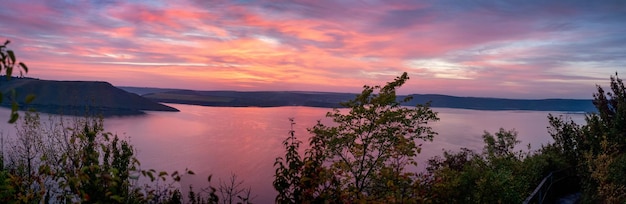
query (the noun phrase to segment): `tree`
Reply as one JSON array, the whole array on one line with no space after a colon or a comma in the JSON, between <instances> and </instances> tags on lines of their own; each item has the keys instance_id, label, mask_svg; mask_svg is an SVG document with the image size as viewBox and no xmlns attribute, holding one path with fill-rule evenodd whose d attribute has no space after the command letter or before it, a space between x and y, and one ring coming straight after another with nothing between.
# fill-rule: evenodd
<instances>
[{"instance_id":1,"label":"tree","mask_svg":"<svg viewBox=\"0 0 626 204\"><path fill-rule=\"evenodd\" d=\"M514 146L521 142L517 139L517 132L514 130L507 131L500 127L500 130L493 135L486 131L484 132L483 139L485 144L484 153L485 154L490 157L516 157L515 152L513 152Z\"/></svg>"},{"instance_id":2,"label":"tree","mask_svg":"<svg viewBox=\"0 0 626 204\"><path fill-rule=\"evenodd\" d=\"M276 159L274 166L277 166L275 177L273 184L274 188L278 190L279 193L276 198L277 203L302 203L302 190L300 185L302 173L301 172L303 163L298 151L301 141L297 140L295 136L295 132L292 127L295 123L293 118L289 118L291 124L291 128L289 132L289 137L286 138L283 143L286 149L285 159L280 157Z\"/></svg>"},{"instance_id":3,"label":"tree","mask_svg":"<svg viewBox=\"0 0 626 204\"><path fill-rule=\"evenodd\" d=\"M586 119L587 125L586 133L589 137L590 148L595 152L599 151L601 146L599 142L604 135L609 143L616 145L621 154L626 147L626 89L622 80L616 75L610 77L610 87L612 92L605 92L601 86L597 86L598 93L594 93L594 98L593 103L599 112L587 115Z\"/></svg>"},{"instance_id":4,"label":"tree","mask_svg":"<svg viewBox=\"0 0 626 204\"><path fill-rule=\"evenodd\" d=\"M417 144L419 140L430 141L437 133L428 126L428 122L437 121L437 115L429 108L429 104L406 107L400 105L413 99L407 96L399 101L395 91L409 79L406 72L399 77L383 86L364 86L364 90L354 99L341 104L345 109L335 109L325 115L333 119L334 124L326 125L319 122L309 130L313 135L310 140L311 148L306 151L306 155L299 166L297 152L292 149L300 144L291 137L286 141L287 153L287 166L283 163L282 158L277 159L276 166L278 166L276 180L287 186L275 186L279 192L287 188L294 189L293 197L300 195L308 200L320 197L345 202L374 200L390 202L401 202L410 197L414 174L406 171L406 167L410 165L417 165L413 158L421 151L421 144ZM278 202L287 201L292 202L297 200L282 199L286 196L281 194L276 198ZM286 182L300 175L300 183Z\"/></svg>"},{"instance_id":5,"label":"tree","mask_svg":"<svg viewBox=\"0 0 626 204\"><path fill-rule=\"evenodd\" d=\"M562 157L572 166L577 166L582 158L582 152L579 150L585 149L584 145L582 141L583 137L581 133L581 127L570 119L569 121L561 116L557 117L550 114L548 116L550 126L548 126L548 131L551 136L554 140L554 143L551 144L550 148L555 148Z\"/></svg>"},{"instance_id":6,"label":"tree","mask_svg":"<svg viewBox=\"0 0 626 204\"><path fill-rule=\"evenodd\" d=\"M586 124L579 126L573 122L550 116L551 134L555 141L554 145L569 162L577 168L577 172L581 179L581 185L584 202L597 202L620 203L626 201L626 107L626 88L616 72L615 76L610 76L610 91L606 91L601 86L597 86L597 92L593 94L593 103L598 112L587 114L585 118Z\"/></svg>"},{"instance_id":7,"label":"tree","mask_svg":"<svg viewBox=\"0 0 626 204\"><path fill-rule=\"evenodd\" d=\"M623 164L626 160L626 88L616 72L616 75L610 77L610 91L606 92L601 86L597 86L597 93L594 93L594 98L593 103L599 112L588 114L586 118L587 125L582 128L583 137L581 142L584 146L581 149L585 161L580 170L583 174L582 180L586 199L594 201L598 201L614 203L617 202L621 203L626 201L626 164Z\"/></svg>"}]
</instances>

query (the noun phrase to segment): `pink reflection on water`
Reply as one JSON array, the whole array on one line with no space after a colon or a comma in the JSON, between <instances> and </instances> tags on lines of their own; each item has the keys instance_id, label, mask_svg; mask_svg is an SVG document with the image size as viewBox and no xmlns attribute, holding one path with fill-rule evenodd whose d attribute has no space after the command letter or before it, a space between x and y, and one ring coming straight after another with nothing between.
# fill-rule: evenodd
<instances>
[{"instance_id":1,"label":"pink reflection on water","mask_svg":"<svg viewBox=\"0 0 626 204\"><path fill-rule=\"evenodd\" d=\"M213 174L213 185L218 186L220 179L226 181L232 173L237 174L239 179L245 180L244 185L252 187L252 194L257 196L254 201L263 203L272 202L276 194L272 185L274 170L273 164L276 157L285 155L282 142L288 135L290 125L288 118L294 117L296 121L295 129L297 137L304 142L302 149L307 147L309 135L306 129L313 126L319 120L326 124L330 124L330 120L325 118L325 114L332 109L324 108L295 107L260 108L254 107L237 108L229 107L207 107L171 104L182 111L178 113L152 112L146 116L118 118L106 121L107 130L123 131L118 133L127 133L138 150L138 156L144 168L154 168L168 171L190 169L194 170L198 175L183 179L182 185L206 186L206 176ZM433 142L424 142L423 149L417 158L419 166L411 169L422 171L428 158L442 154L442 149L457 151L462 147L480 151L483 145L482 136L485 130L494 133L501 127L507 129L516 129L522 142L517 149L524 149L529 142L534 150L551 141L546 129L548 125L546 117L549 112L527 111L488 111L436 108L442 121L431 124L438 133ZM571 115L579 120L583 115Z\"/></svg>"},{"instance_id":2,"label":"pink reflection on water","mask_svg":"<svg viewBox=\"0 0 626 204\"><path fill-rule=\"evenodd\" d=\"M274 172L273 164L277 156L284 155L284 149L281 142L288 136L290 125L288 118L292 117L296 119L295 131L298 138L306 142L309 136L305 128L314 126L317 120L323 119L325 114L330 109L295 107L263 108L248 107L244 108L220 107L207 107L183 105L172 105L182 111L178 113L152 112L146 116L132 117L125 117L108 120L105 125L108 130L128 135L138 151L138 158L142 163L142 168L152 168L169 171L189 169L195 171L196 175L193 179L183 178L182 186L191 184L196 187L207 186L206 178L209 174L213 175L213 186L219 185L219 179L226 181L232 173L237 174L239 179L245 180L243 185L252 187L252 194L257 196L254 200L264 202L273 201L275 194L272 184Z\"/></svg>"}]
</instances>

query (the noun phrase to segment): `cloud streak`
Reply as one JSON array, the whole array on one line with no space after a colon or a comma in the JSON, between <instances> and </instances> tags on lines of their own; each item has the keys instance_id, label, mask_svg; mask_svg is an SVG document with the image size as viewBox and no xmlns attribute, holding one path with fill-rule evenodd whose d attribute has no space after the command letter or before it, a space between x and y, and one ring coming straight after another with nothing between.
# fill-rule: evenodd
<instances>
[{"instance_id":1,"label":"cloud streak","mask_svg":"<svg viewBox=\"0 0 626 204\"><path fill-rule=\"evenodd\" d=\"M0 39L7 38L14 42L11 46L32 70L31 76L59 80L94 80L109 81L116 85L169 87L196 89L261 90L359 91L363 84L381 84L406 71L412 78L401 93L437 93L458 95L521 98L590 98L595 84L605 84L609 75L626 70L626 5L620 1L589 2L585 1L521 1L509 2L480 0L474 1L314 1L155 1L73 1L51 0L28 1L7 0L0 10Z\"/></svg>"}]
</instances>

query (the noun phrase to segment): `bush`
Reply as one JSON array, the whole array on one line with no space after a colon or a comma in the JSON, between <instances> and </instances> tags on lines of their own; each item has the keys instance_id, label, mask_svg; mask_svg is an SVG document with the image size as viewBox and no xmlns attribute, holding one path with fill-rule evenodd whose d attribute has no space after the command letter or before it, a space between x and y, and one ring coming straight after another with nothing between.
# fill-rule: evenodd
<instances>
[{"instance_id":1,"label":"bush","mask_svg":"<svg viewBox=\"0 0 626 204\"><path fill-rule=\"evenodd\" d=\"M444 152L443 157L435 157L429 160L426 174L421 184L425 189L429 189L427 197L436 203L520 203L529 195L543 177L548 172L562 168L563 165L559 155L555 155L550 152L551 147L544 147L541 151L533 153L520 151L513 151L516 144L518 144L517 131L501 129L494 134L487 132L483 135L485 145L482 152L478 153L464 148L460 152L453 153L448 151Z\"/></svg>"}]
</instances>

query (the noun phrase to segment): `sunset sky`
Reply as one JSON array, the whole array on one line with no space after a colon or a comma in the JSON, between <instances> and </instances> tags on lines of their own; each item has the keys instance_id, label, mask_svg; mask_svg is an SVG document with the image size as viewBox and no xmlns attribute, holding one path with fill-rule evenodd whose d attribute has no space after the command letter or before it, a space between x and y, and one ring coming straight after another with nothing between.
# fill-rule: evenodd
<instances>
[{"instance_id":1,"label":"sunset sky","mask_svg":"<svg viewBox=\"0 0 626 204\"><path fill-rule=\"evenodd\" d=\"M444 0L422 1L325 1L241 0L229 1L187 0L179 1L153 0L2 0L0 11L0 40L11 39L9 47L17 53L18 60L26 63L31 69L27 76L55 80L88 80L107 81L117 86L131 86L217 90L292 90L346 92L359 92L364 84L382 84L407 71L411 77L400 93L433 93L466 96L521 98L590 98L596 84L607 85L609 76L617 72L626 77L626 1L522 1Z\"/></svg>"}]
</instances>

